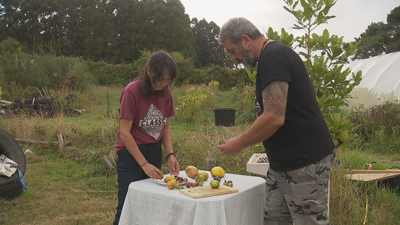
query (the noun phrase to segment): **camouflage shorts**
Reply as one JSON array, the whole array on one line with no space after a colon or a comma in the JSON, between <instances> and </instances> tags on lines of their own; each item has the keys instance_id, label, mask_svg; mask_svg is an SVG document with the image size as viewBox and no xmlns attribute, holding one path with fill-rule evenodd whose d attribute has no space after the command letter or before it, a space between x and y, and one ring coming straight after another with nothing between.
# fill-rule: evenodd
<instances>
[{"instance_id":1,"label":"camouflage shorts","mask_svg":"<svg viewBox=\"0 0 400 225\"><path fill-rule=\"evenodd\" d=\"M297 225L324 224L329 224L329 185L330 175L336 160L336 154L334 152L315 164L310 165L296 170L279 172L274 171L270 168L267 172L266 185L266 195L267 195L265 211L265 224L272 225L293 224Z\"/></svg>"}]
</instances>

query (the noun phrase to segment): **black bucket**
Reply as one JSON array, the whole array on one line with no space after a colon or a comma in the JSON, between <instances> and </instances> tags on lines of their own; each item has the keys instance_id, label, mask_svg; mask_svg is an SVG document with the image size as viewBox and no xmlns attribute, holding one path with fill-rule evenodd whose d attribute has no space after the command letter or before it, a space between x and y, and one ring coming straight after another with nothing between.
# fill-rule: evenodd
<instances>
[{"instance_id":1,"label":"black bucket","mask_svg":"<svg viewBox=\"0 0 400 225\"><path fill-rule=\"evenodd\" d=\"M396 177L383 180L378 183L380 187L381 186L385 186L388 187L394 191L395 192L397 192L397 195L400 195L400 176L396 176Z\"/></svg>"},{"instance_id":2,"label":"black bucket","mask_svg":"<svg viewBox=\"0 0 400 225\"><path fill-rule=\"evenodd\" d=\"M236 108L214 108L215 120L215 125L218 126L220 125L228 127L230 126L234 126L235 124L235 120Z\"/></svg>"},{"instance_id":3,"label":"black bucket","mask_svg":"<svg viewBox=\"0 0 400 225\"><path fill-rule=\"evenodd\" d=\"M397 192L398 195L400 195L400 176L396 176L396 177L391 178L381 181L381 184L383 184L389 187L396 192ZM394 166L389 169L400 169L399 167L395 166Z\"/></svg>"},{"instance_id":4,"label":"black bucket","mask_svg":"<svg viewBox=\"0 0 400 225\"><path fill-rule=\"evenodd\" d=\"M397 189L397 194L399 194L400 196L400 176L396 176L396 177L388 179L388 183L390 188L396 191Z\"/></svg>"}]
</instances>

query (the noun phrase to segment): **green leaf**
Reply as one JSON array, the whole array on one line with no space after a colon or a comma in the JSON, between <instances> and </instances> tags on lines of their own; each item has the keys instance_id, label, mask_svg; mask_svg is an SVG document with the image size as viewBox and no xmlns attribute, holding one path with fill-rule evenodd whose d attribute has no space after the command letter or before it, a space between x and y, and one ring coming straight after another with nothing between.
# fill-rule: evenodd
<instances>
[{"instance_id":1,"label":"green leaf","mask_svg":"<svg viewBox=\"0 0 400 225\"><path fill-rule=\"evenodd\" d=\"M333 58L335 58L340 55L343 51L341 48L333 48L333 56L332 54Z\"/></svg>"},{"instance_id":2,"label":"green leaf","mask_svg":"<svg viewBox=\"0 0 400 225\"><path fill-rule=\"evenodd\" d=\"M294 10L297 6L299 2L300 1L296 1L293 6L293 8Z\"/></svg>"},{"instance_id":3,"label":"green leaf","mask_svg":"<svg viewBox=\"0 0 400 225\"><path fill-rule=\"evenodd\" d=\"M305 27L301 27L295 24L293 28L294 29L300 30L304 28Z\"/></svg>"},{"instance_id":4,"label":"green leaf","mask_svg":"<svg viewBox=\"0 0 400 225\"><path fill-rule=\"evenodd\" d=\"M250 80L254 83L256 83L256 77L257 71L255 70L253 71L246 69L246 71L248 75Z\"/></svg>"},{"instance_id":5,"label":"green leaf","mask_svg":"<svg viewBox=\"0 0 400 225\"><path fill-rule=\"evenodd\" d=\"M309 7L308 3L304 0L300 0L301 4L304 9L308 7Z\"/></svg>"},{"instance_id":6,"label":"green leaf","mask_svg":"<svg viewBox=\"0 0 400 225\"><path fill-rule=\"evenodd\" d=\"M322 39L323 42L326 43L329 41L330 35L329 37L329 32L326 28L323 32Z\"/></svg>"},{"instance_id":7,"label":"green leaf","mask_svg":"<svg viewBox=\"0 0 400 225\"><path fill-rule=\"evenodd\" d=\"M305 20L310 20L312 16L312 11L309 7L305 7L307 8L304 8L304 15L303 22L307 21Z\"/></svg>"},{"instance_id":8,"label":"green leaf","mask_svg":"<svg viewBox=\"0 0 400 225\"><path fill-rule=\"evenodd\" d=\"M341 131L339 134L339 137L342 142L344 142L348 141L349 137L348 131L347 130L343 130L345 131Z\"/></svg>"},{"instance_id":9,"label":"green leaf","mask_svg":"<svg viewBox=\"0 0 400 225\"><path fill-rule=\"evenodd\" d=\"M285 6L283 6L284 9L290 13L294 14L293 13L292 10Z\"/></svg>"}]
</instances>

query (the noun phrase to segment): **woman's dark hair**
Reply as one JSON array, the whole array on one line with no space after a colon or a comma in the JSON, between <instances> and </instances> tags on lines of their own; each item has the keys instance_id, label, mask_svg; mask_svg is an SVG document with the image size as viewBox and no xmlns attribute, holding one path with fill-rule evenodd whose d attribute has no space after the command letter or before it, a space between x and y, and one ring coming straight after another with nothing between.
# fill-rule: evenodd
<instances>
[{"instance_id":1,"label":"woman's dark hair","mask_svg":"<svg viewBox=\"0 0 400 225\"><path fill-rule=\"evenodd\" d=\"M154 92L152 86L151 81L147 72L147 67L149 67L150 72L153 76L153 82L161 80L166 72L170 75L171 83L175 82L178 76L177 72L177 68L176 64L174 60L167 52L161 50L152 54L147 61L143 67L141 72L139 76L142 94L146 97L151 96ZM168 85L159 91L155 93L166 99L168 99L170 95L169 89L169 85Z\"/></svg>"}]
</instances>

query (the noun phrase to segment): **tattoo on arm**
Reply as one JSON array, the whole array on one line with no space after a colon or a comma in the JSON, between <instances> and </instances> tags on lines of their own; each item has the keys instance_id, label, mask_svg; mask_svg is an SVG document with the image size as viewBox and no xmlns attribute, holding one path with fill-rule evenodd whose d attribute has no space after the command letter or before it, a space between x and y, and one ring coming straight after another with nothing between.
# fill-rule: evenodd
<instances>
[{"instance_id":1,"label":"tattoo on arm","mask_svg":"<svg viewBox=\"0 0 400 225\"><path fill-rule=\"evenodd\" d=\"M269 112L276 115L284 117L285 115L287 99L288 89L288 82L282 81L273 81L270 83L263 89L262 96L264 108L264 112Z\"/></svg>"}]
</instances>

